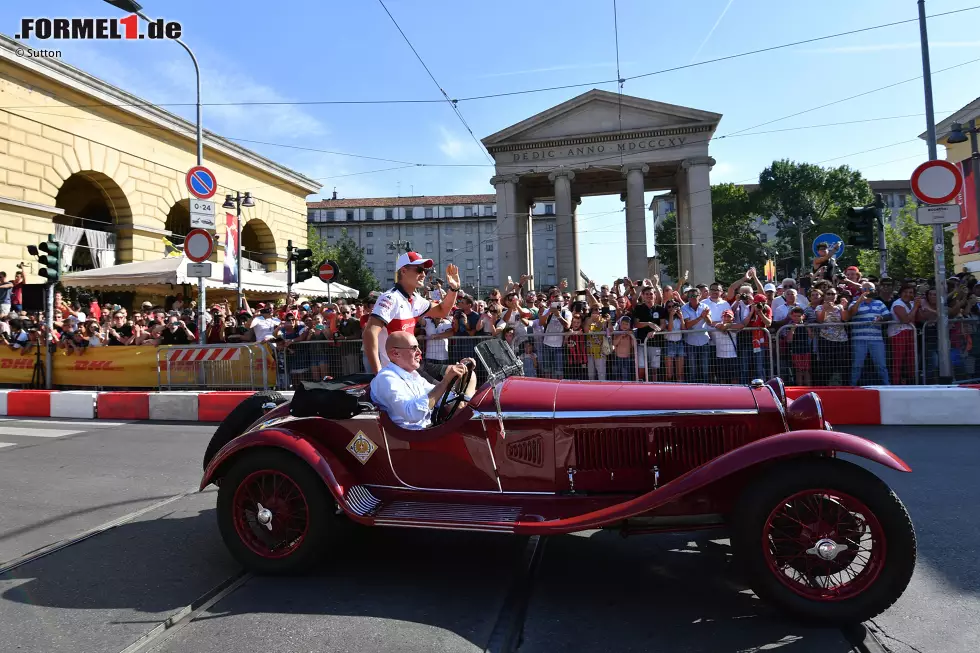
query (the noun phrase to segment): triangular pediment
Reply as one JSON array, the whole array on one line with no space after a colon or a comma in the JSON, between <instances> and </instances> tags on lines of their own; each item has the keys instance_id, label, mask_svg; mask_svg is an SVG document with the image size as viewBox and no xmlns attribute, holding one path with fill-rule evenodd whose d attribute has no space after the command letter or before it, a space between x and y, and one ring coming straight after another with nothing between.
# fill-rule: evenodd
<instances>
[{"instance_id":1,"label":"triangular pediment","mask_svg":"<svg viewBox=\"0 0 980 653\"><path fill-rule=\"evenodd\" d=\"M517 143L529 143L620 132L627 133L697 126L706 126L713 132L721 118L721 114L594 89L486 137L482 141L486 147L507 145Z\"/></svg>"}]
</instances>

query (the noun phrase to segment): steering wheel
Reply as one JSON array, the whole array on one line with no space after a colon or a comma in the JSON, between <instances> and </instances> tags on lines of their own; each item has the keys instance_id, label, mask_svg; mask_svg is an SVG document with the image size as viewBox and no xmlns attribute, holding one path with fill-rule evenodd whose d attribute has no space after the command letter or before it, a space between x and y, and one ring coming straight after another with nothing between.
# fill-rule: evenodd
<instances>
[{"instance_id":1,"label":"steering wheel","mask_svg":"<svg viewBox=\"0 0 980 653\"><path fill-rule=\"evenodd\" d=\"M449 384L439 401L435 405L440 409L432 418L432 425L438 425L449 421L455 414L458 410L460 406L466 399L464 395L474 371L473 365L468 365L466 375L456 377L453 383ZM449 396L455 392L455 396L450 399Z\"/></svg>"}]
</instances>

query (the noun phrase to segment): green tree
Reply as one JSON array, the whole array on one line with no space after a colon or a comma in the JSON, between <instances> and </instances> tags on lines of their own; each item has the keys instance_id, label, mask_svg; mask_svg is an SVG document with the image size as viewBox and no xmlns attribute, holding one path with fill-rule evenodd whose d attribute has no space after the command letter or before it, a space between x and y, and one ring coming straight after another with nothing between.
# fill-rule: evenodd
<instances>
[{"instance_id":1,"label":"green tree","mask_svg":"<svg viewBox=\"0 0 980 653\"><path fill-rule=\"evenodd\" d=\"M308 246L313 252L313 260L316 265L327 259L334 260L340 269L337 281L342 284L358 290L360 298L365 298L371 291L380 290L379 282L368 265L363 251L349 234L346 228L342 229L341 235L336 244L332 244L320 237L316 232L315 228L311 227L308 233Z\"/></svg>"},{"instance_id":2,"label":"green tree","mask_svg":"<svg viewBox=\"0 0 980 653\"><path fill-rule=\"evenodd\" d=\"M894 228L888 221L885 226L888 276L897 280L909 278L923 278L932 279L934 275L934 259L931 226L919 225L915 220L915 203L908 203L900 212L896 219ZM857 264L865 275L869 274L877 276L879 268L879 252L874 249L862 249L856 253ZM952 234L945 231L946 263L947 270L953 270Z\"/></svg>"},{"instance_id":3,"label":"green tree","mask_svg":"<svg viewBox=\"0 0 980 653\"><path fill-rule=\"evenodd\" d=\"M809 272L813 237L823 233L842 233L846 208L868 204L874 200L870 187L859 171L852 170L847 166L825 168L812 164L794 162L784 159L773 163L760 174L758 189L752 193L752 202L755 212L776 221L777 230L777 249L782 252L796 252L798 261L800 246L800 227L802 224L805 256L801 271ZM844 263L855 260L850 251L846 251Z\"/></svg>"},{"instance_id":4,"label":"green tree","mask_svg":"<svg viewBox=\"0 0 980 653\"><path fill-rule=\"evenodd\" d=\"M729 183L712 185L711 194L713 231L715 254L715 280L697 280L707 283L716 280L726 283L743 275L748 268L755 266L761 271L766 259L766 252L761 240L761 236L757 228L751 200L744 186Z\"/></svg>"},{"instance_id":5,"label":"green tree","mask_svg":"<svg viewBox=\"0 0 980 653\"><path fill-rule=\"evenodd\" d=\"M756 266L760 268L764 264L766 253L756 226L750 198L744 187L730 183L711 186L712 224L715 253L715 279L699 280L695 281L708 283L716 279L723 282L742 276L749 267ZM657 253L670 278L677 279L683 272L678 269L676 213L671 212L663 221L656 231Z\"/></svg>"}]
</instances>

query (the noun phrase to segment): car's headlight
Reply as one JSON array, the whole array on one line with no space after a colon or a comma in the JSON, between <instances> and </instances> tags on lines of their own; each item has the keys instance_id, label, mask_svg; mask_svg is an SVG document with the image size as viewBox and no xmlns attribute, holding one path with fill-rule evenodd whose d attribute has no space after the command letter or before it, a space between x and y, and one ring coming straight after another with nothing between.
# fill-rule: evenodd
<instances>
[{"instance_id":1,"label":"car's headlight","mask_svg":"<svg viewBox=\"0 0 980 653\"><path fill-rule=\"evenodd\" d=\"M816 429L820 430L826 428L822 407L819 397L816 393L811 392L800 396L787 406L787 421L791 430Z\"/></svg>"}]
</instances>

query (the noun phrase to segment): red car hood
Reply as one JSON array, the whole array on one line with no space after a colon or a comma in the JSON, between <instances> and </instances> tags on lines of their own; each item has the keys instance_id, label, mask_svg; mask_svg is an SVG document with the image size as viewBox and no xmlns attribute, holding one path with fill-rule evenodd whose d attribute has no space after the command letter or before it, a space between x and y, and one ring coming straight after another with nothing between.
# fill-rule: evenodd
<instances>
[{"instance_id":1,"label":"red car hood","mask_svg":"<svg viewBox=\"0 0 980 653\"><path fill-rule=\"evenodd\" d=\"M512 377L504 381L501 393L501 408L508 412L536 412L547 411L604 412L630 410L758 410L752 389L744 386L704 386L685 384L659 384L555 380L519 377ZM488 392L476 402L476 408L486 411L495 411L492 394Z\"/></svg>"}]
</instances>

